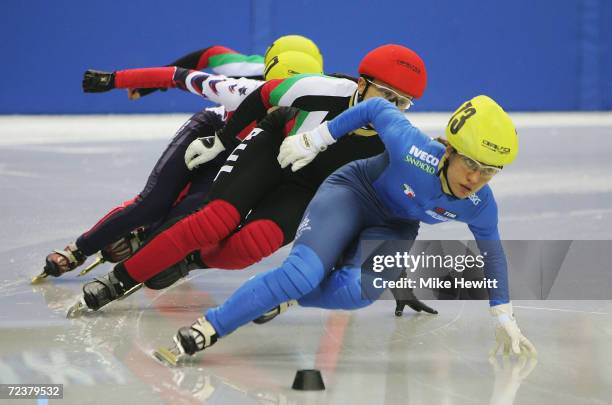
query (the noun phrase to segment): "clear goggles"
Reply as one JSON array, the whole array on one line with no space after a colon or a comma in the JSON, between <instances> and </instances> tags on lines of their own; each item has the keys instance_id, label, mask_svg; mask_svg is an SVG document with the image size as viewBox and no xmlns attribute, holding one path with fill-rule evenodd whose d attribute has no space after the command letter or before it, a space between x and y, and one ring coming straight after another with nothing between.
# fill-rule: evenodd
<instances>
[{"instance_id":1,"label":"clear goggles","mask_svg":"<svg viewBox=\"0 0 612 405\"><path fill-rule=\"evenodd\" d=\"M469 157L462 154L455 150L455 152L460 158L464 165L471 171L478 171L482 175L487 177L491 177L498 173L502 170L502 167L496 166L485 165Z\"/></svg>"},{"instance_id":2,"label":"clear goggles","mask_svg":"<svg viewBox=\"0 0 612 405\"><path fill-rule=\"evenodd\" d=\"M375 87L383 98L395 104L400 110L405 111L409 109L414 103L412 97L406 96L400 94L396 91L390 88L380 84L373 82L372 80L366 79L369 84Z\"/></svg>"}]
</instances>

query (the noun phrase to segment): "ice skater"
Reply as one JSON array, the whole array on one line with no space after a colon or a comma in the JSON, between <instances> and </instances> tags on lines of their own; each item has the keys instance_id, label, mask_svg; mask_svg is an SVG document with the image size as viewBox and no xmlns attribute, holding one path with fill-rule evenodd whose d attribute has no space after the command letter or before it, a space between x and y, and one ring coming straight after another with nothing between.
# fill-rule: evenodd
<instances>
[{"instance_id":1,"label":"ice skater","mask_svg":"<svg viewBox=\"0 0 612 405\"><path fill-rule=\"evenodd\" d=\"M140 69L133 69L111 72L87 71L84 76L83 89L87 92L100 92L118 88L135 88L142 96L144 87L177 87L217 103L222 107L208 108L194 114L177 132L155 165L142 191L134 198L112 209L91 228L61 250L55 250L47 256L43 272L32 280L36 282L49 275L57 277L82 265L88 257L99 252L99 259L80 273L85 274L102 261L119 262L135 252L147 235L167 220L191 213L202 206L215 176L232 149L246 136L245 132L236 134L236 139L225 139L225 146L215 139L215 135L245 98L265 82L248 77L264 71L263 65L256 69L252 66L256 60L224 47L217 46L198 51L176 61L180 66ZM297 35L278 38L269 48L265 55L271 62L265 72L267 79L286 78L299 73L322 73L322 60L319 50L311 40ZM214 141L210 146L221 154L217 158L197 166L185 166L184 157L191 143L200 140L189 150L193 156L197 156L199 144ZM197 72L188 68L202 69L211 66L214 71L246 76L241 78L234 78ZM299 51L290 49L305 49L315 56Z\"/></svg>"},{"instance_id":2,"label":"ice skater","mask_svg":"<svg viewBox=\"0 0 612 405\"><path fill-rule=\"evenodd\" d=\"M175 66L190 70L209 71L216 75L220 75L233 78L239 78L244 77L256 80L269 80L273 78L281 78L281 69L276 69L272 72L266 72L266 66L270 66L275 57L282 67L284 61L277 58L281 53L290 52L299 52L309 55L319 67L323 70L323 58L317 45L309 38L299 35L286 35L276 39L266 50L263 56L259 55L246 55L226 46L214 45L188 53L165 65L169 67ZM128 88L128 99L135 100L160 90L165 91L166 87L155 88L147 87L135 88ZM289 64L290 69L295 65Z\"/></svg>"},{"instance_id":3,"label":"ice skater","mask_svg":"<svg viewBox=\"0 0 612 405\"><path fill-rule=\"evenodd\" d=\"M379 289L373 289L367 278L363 278L359 266L361 254L359 240L415 240L420 222L436 224L450 219L466 223L473 234L485 259L485 276L497 280L498 288L489 290L491 313L497 320L495 353L503 346L505 352L536 354L535 348L521 332L514 317L508 289L506 258L499 240L497 206L491 188L486 184L505 166L512 163L518 153L518 136L510 117L495 101L486 96L478 96L462 104L451 117L446 128L446 139L433 140L412 125L394 105L380 98L374 98L359 104L313 130L286 139L280 150L279 161L284 168L290 164L296 171L312 161L320 151L334 144L356 128L372 123L385 145L386 152L378 156L348 164L331 175L321 186L306 210L300 230L289 256L280 267L259 275L249 280L221 305L210 309L191 326L180 328L174 338L175 348L157 350L156 356L174 365L184 356L206 349L241 326L274 309L279 313L293 302L305 307L353 310L370 305L383 291Z\"/></svg>"},{"instance_id":4,"label":"ice skater","mask_svg":"<svg viewBox=\"0 0 612 405\"><path fill-rule=\"evenodd\" d=\"M318 187L329 174L346 163L383 153L384 145L371 127L357 128L314 161L308 169L297 173L282 170L276 159L281 141L294 133L315 127L327 117L334 116L358 102L373 97L383 96L392 101L398 110L405 111L413 103L412 99L421 97L426 87L426 72L423 60L413 51L400 45L386 45L374 49L365 56L359 66L360 78L356 80L315 75L296 76L282 81L270 81L253 92L238 108L223 130L215 135L223 143L241 133L272 106L295 105L300 109L279 109L267 116L234 151L220 171L202 209L178 221L168 223L130 258L119 264L108 274L84 285L82 300L69 313L76 316L83 310L97 310L123 296L141 283L156 289L165 288L184 276L191 267L233 269L243 269L269 255L294 239L302 214ZM417 311L436 312L412 297L407 297L406 304ZM193 159L214 157L215 148L204 149L203 153Z\"/></svg>"}]
</instances>

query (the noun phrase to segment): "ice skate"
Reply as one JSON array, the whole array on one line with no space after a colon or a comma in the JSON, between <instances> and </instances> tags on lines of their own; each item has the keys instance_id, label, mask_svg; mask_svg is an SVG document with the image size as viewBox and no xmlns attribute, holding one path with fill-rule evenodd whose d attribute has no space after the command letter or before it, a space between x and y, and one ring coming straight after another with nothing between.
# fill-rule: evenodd
<instances>
[{"instance_id":1,"label":"ice skate","mask_svg":"<svg viewBox=\"0 0 612 405\"><path fill-rule=\"evenodd\" d=\"M179 329L177 333L173 338L174 346L169 348L159 348L153 354L161 362L171 366L177 366L183 360L206 348L211 346L217 341L218 337L217 333L212 325L203 316L189 327L183 327Z\"/></svg>"},{"instance_id":2,"label":"ice skate","mask_svg":"<svg viewBox=\"0 0 612 405\"><path fill-rule=\"evenodd\" d=\"M96 260L81 271L77 276L84 276L99 265L106 262L117 263L127 259L141 246L144 239L144 228L140 228L131 232L117 241L108 245L97 254Z\"/></svg>"},{"instance_id":3,"label":"ice skate","mask_svg":"<svg viewBox=\"0 0 612 405\"><path fill-rule=\"evenodd\" d=\"M88 312L93 312L114 301L123 299L141 288L143 284L138 284L131 286L127 286L117 279L113 270L106 275L87 283L83 287L83 296L68 310L67 317L72 318L77 317Z\"/></svg>"},{"instance_id":4,"label":"ice skate","mask_svg":"<svg viewBox=\"0 0 612 405\"><path fill-rule=\"evenodd\" d=\"M75 243L71 243L64 248L64 250L55 250L46 257L46 262L42 273L32 278L31 283L34 284L39 282L48 276L58 277L67 272L75 269L84 263L87 258L77 247Z\"/></svg>"},{"instance_id":5,"label":"ice skate","mask_svg":"<svg viewBox=\"0 0 612 405\"><path fill-rule=\"evenodd\" d=\"M94 261L79 272L78 276L80 277L87 274L88 273L96 267L101 264L105 262L105 261L101 254L99 253L98 253Z\"/></svg>"},{"instance_id":6,"label":"ice skate","mask_svg":"<svg viewBox=\"0 0 612 405\"><path fill-rule=\"evenodd\" d=\"M80 317L82 315L90 311L85 302L82 296L79 300L68 309L66 317L69 319Z\"/></svg>"},{"instance_id":7,"label":"ice skate","mask_svg":"<svg viewBox=\"0 0 612 405\"><path fill-rule=\"evenodd\" d=\"M297 300L291 300L286 302L282 303L278 306L268 311L259 317L254 320L253 319L253 323L258 324L263 324L268 322L287 310L291 306L297 305Z\"/></svg>"},{"instance_id":8,"label":"ice skate","mask_svg":"<svg viewBox=\"0 0 612 405\"><path fill-rule=\"evenodd\" d=\"M48 275L45 271L44 271L39 274L31 278L31 284L37 284L43 281Z\"/></svg>"},{"instance_id":9,"label":"ice skate","mask_svg":"<svg viewBox=\"0 0 612 405\"><path fill-rule=\"evenodd\" d=\"M194 252L187 256L182 260L159 273L149 279L144 283L147 288L158 290L164 289L169 287L181 279L187 276L191 270L199 269L207 267L200 260L199 252Z\"/></svg>"}]
</instances>

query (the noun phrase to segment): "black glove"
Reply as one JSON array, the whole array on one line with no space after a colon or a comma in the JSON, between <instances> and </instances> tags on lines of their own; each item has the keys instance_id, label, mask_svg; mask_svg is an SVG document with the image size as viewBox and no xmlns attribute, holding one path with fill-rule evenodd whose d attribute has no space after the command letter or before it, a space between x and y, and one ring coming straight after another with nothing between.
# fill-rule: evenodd
<instances>
[{"instance_id":1,"label":"black glove","mask_svg":"<svg viewBox=\"0 0 612 405\"><path fill-rule=\"evenodd\" d=\"M82 82L82 87L84 92L88 93L103 92L109 91L115 88L115 72L107 72L92 70L87 70L84 74Z\"/></svg>"},{"instance_id":2,"label":"black glove","mask_svg":"<svg viewBox=\"0 0 612 405\"><path fill-rule=\"evenodd\" d=\"M395 315L400 318L403 314L404 307L408 306L412 309L417 312L423 311L432 314L438 314L438 311L428 306L418 299L413 293L412 289L404 288L392 288L391 291L396 301ZM400 275L400 278L404 278L407 276L405 270L403 270Z\"/></svg>"},{"instance_id":3,"label":"black glove","mask_svg":"<svg viewBox=\"0 0 612 405\"><path fill-rule=\"evenodd\" d=\"M438 311L428 306L421 301L416 298L410 300L396 300L396 304L395 315L400 318L403 314L403 310L405 306L408 306L415 311L419 312L423 311L432 314L438 314Z\"/></svg>"}]
</instances>

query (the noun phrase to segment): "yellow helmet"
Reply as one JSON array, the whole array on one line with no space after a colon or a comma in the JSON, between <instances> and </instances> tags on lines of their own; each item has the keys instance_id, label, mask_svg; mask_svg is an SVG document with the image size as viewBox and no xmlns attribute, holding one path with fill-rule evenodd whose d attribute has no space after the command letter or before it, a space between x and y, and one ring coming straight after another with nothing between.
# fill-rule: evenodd
<instances>
[{"instance_id":1,"label":"yellow helmet","mask_svg":"<svg viewBox=\"0 0 612 405\"><path fill-rule=\"evenodd\" d=\"M291 76L308 73L315 74L322 74L322 66L311 56L302 52L294 51L288 51L280 54L271 59L267 65L266 63L264 74L265 80L280 79L284 79Z\"/></svg>"},{"instance_id":2,"label":"yellow helmet","mask_svg":"<svg viewBox=\"0 0 612 405\"><path fill-rule=\"evenodd\" d=\"M501 167L512 163L518 152L518 137L515 127L508 114L490 97L483 95L479 95L464 103L451 117L446 128L446 137L450 144L460 153L486 165Z\"/></svg>"},{"instance_id":3,"label":"yellow helmet","mask_svg":"<svg viewBox=\"0 0 612 405\"><path fill-rule=\"evenodd\" d=\"M305 53L313 57L323 68L323 58L317 45L310 39L300 35L286 35L288 36L283 36L275 40L267 49L264 56L264 64L268 65L269 61L280 54L289 51L297 51Z\"/></svg>"}]
</instances>

